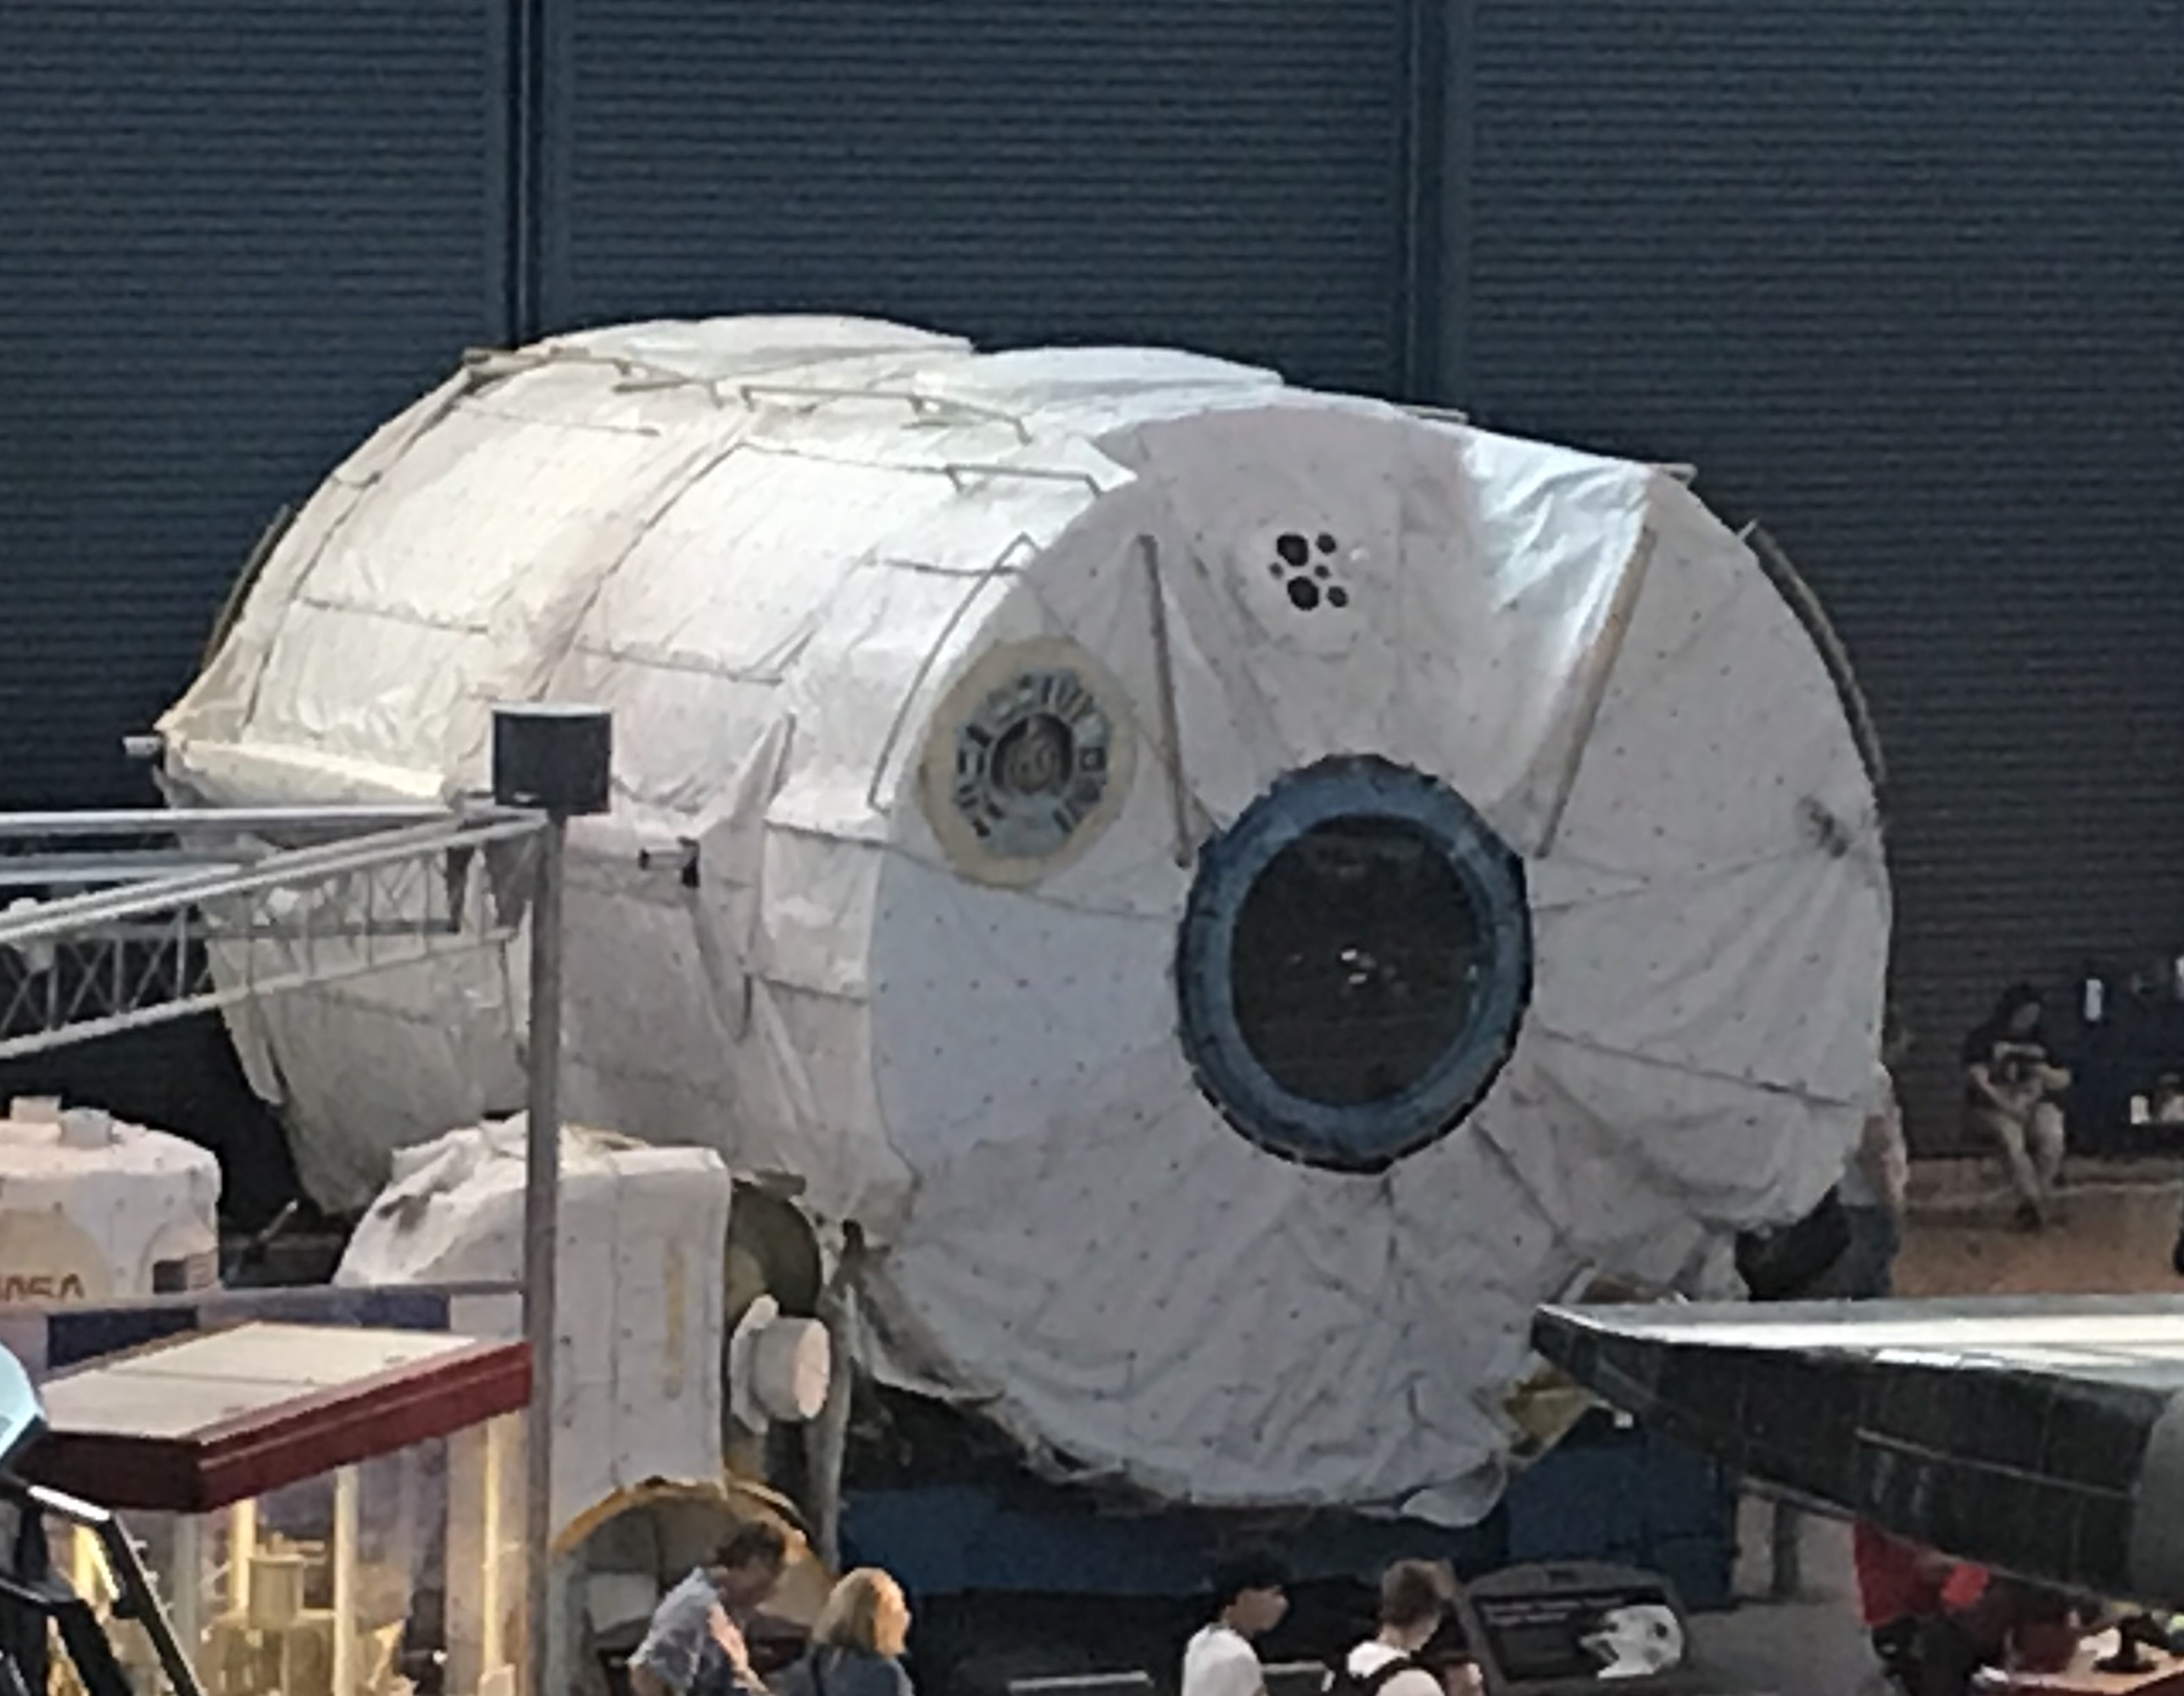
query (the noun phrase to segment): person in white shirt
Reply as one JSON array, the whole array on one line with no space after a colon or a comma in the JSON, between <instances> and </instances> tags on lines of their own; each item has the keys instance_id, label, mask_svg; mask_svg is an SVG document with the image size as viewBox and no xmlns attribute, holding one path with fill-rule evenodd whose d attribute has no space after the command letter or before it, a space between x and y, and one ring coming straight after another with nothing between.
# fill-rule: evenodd
<instances>
[{"instance_id":1,"label":"person in white shirt","mask_svg":"<svg viewBox=\"0 0 2184 1696\"><path fill-rule=\"evenodd\" d=\"M1225 1562L1214 1574L1212 1621L1190 1640L1183 1659L1181 1696L1264 1696L1264 1674L1253 1643L1279 1625L1287 1610L1287 1571L1277 1556L1254 1553Z\"/></svg>"},{"instance_id":2,"label":"person in white shirt","mask_svg":"<svg viewBox=\"0 0 2184 1696\"><path fill-rule=\"evenodd\" d=\"M737 1526L706 1565L696 1568L660 1603L644 1641L627 1664L635 1696L762 1696L766 1688L749 1663L744 1630L751 1617L775 1592L787 1561L788 1542L778 1526L753 1520Z\"/></svg>"},{"instance_id":3,"label":"person in white shirt","mask_svg":"<svg viewBox=\"0 0 2184 1696\"><path fill-rule=\"evenodd\" d=\"M1379 1632L1356 1647L1346 1660L1344 1686L1365 1696L1450 1696L1479 1689L1475 1666L1463 1665L1446 1681L1419 1661L1419 1654L1437 1633L1455 1604L1456 1588L1452 1574L1444 1564L1408 1559L1390 1566L1379 1586Z\"/></svg>"},{"instance_id":4,"label":"person in white shirt","mask_svg":"<svg viewBox=\"0 0 2184 1696\"><path fill-rule=\"evenodd\" d=\"M1908 1152L1893 1075L1908 1050L1908 1040L1892 1011L1885 1026L1882 1052L1863 1131L1837 1188L1851 1240L1844 1256L1820 1296L1856 1299L1884 1297L1892 1293L1893 1264L1901 1248L1903 1230L1908 1208Z\"/></svg>"}]
</instances>

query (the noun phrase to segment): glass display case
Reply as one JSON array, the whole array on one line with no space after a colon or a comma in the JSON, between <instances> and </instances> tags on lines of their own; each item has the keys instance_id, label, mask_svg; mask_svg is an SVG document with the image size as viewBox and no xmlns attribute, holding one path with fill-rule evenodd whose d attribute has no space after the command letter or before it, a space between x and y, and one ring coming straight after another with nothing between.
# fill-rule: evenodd
<instances>
[{"instance_id":1,"label":"glass display case","mask_svg":"<svg viewBox=\"0 0 2184 1696\"><path fill-rule=\"evenodd\" d=\"M157 1344L48 1380L42 1388L48 1430L21 1469L33 1481L115 1509L139 1552L206 1696L513 1696L522 1650L522 1419L530 1376L524 1346L433 1333L251 1323ZM117 1587L98 1537L78 1528L53 1554L80 1593L109 1610ZM136 1691L166 1688L147 1633L127 1620L112 1620L109 1632ZM76 1696L56 1660L52 1696Z\"/></svg>"}]
</instances>

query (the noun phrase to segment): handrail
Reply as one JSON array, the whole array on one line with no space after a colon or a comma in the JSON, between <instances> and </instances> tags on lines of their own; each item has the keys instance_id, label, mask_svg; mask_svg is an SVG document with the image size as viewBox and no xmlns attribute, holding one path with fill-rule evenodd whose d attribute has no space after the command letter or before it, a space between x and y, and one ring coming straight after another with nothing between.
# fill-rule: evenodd
<instances>
[{"instance_id":1,"label":"handrail","mask_svg":"<svg viewBox=\"0 0 2184 1696\"><path fill-rule=\"evenodd\" d=\"M58 1491L30 1483L11 1474L0 1473L0 1498L15 1505L19 1515L42 1521L49 1515L91 1531L97 1538L117 1590L115 1616L131 1620L143 1628L175 1696L205 1696L191 1658L186 1654L133 1544L114 1513ZM36 1582L57 1582L48 1571L14 1574L17 1578Z\"/></svg>"}]
</instances>

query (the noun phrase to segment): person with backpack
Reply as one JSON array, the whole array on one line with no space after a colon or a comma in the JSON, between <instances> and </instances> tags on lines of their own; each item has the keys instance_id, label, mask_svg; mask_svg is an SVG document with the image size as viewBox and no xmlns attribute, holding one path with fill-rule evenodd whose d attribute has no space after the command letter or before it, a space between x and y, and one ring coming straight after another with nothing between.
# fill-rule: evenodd
<instances>
[{"instance_id":1,"label":"person with backpack","mask_svg":"<svg viewBox=\"0 0 2184 1696\"><path fill-rule=\"evenodd\" d=\"M1383 1576L1379 1588L1379 1632L1352 1649L1334 1681L1329 1696L1450 1696L1441 1677L1418 1658L1445 1622L1456 1601L1454 1576L1446 1565L1424 1560L1404 1560L1392 1565Z\"/></svg>"}]
</instances>

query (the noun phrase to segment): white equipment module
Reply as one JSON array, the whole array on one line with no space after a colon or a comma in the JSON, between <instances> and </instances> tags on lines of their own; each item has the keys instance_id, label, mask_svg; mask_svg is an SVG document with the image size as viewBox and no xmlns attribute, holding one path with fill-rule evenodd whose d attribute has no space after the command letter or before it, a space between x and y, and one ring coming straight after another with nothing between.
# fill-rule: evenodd
<instances>
[{"instance_id":1,"label":"white equipment module","mask_svg":"<svg viewBox=\"0 0 2184 1696\"><path fill-rule=\"evenodd\" d=\"M722 1263L733 1185L716 1153L693 1147L658 1149L567 1127L561 1139L560 1267L553 1522L558 1530L599 1504L654 1478L705 1481L718 1474L722 1426ZM526 1127L521 1117L496 1125L461 1129L395 1157L392 1182L360 1221L334 1280L351 1286L520 1280L522 1269Z\"/></svg>"},{"instance_id":2,"label":"white equipment module","mask_svg":"<svg viewBox=\"0 0 2184 1696\"><path fill-rule=\"evenodd\" d=\"M0 1125L0 1305L89 1303L196 1291L218 1282L218 1204L221 1178L216 1157L183 1138L120 1121L96 1108L65 1108L57 1098L16 1098Z\"/></svg>"},{"instance_id":3,"label":"white equipment module","mask_svg":"<svg viewBox=\"0 0 2184 1696\"><path fill-rule=\"evenodd\" d=\"M863 1365L980 1409L1041 1461L1206 1504L1375 1504L1460 1521L1491 1504L1517 1437L1502 1401L1527 1370L1530 1313L1595 1269L1668 1282L1724 1232L1799 1214L1838 1176L1873 1083L1890 910L1875 795L1834 677L1752 552L1669 473L1285 386L1270 373L1169 351L1091 349L979 354L961 341L866 321L780 319L635 325L475 359L336 470L271 550L209 669L163 722L170 795L191 805L420 801L482 789L495 701L593 701L616 713L616 811L573 828L568 946L570 1117L799 1175L812 1215L865 1231ZM521 963L447 964L297 993L231 1016L254 1083L286 1113L308 1186L330 1206L364 1202L400 1146L521 1106Z\"/></svg>"}]
</instances>

